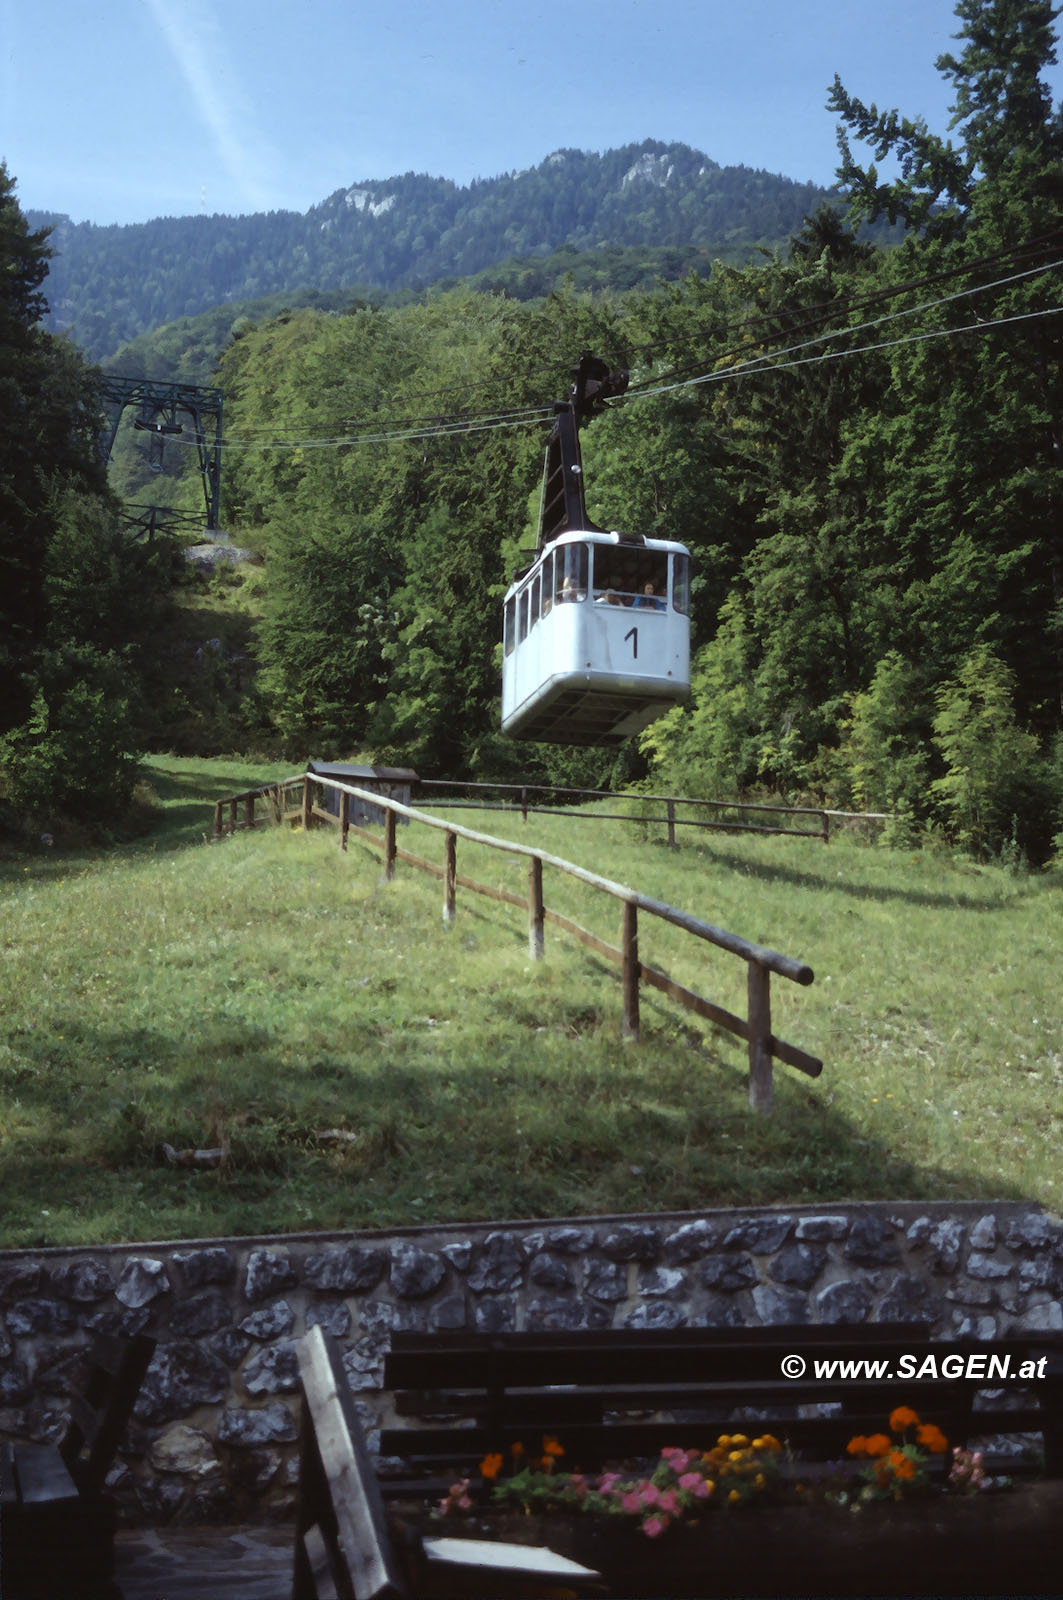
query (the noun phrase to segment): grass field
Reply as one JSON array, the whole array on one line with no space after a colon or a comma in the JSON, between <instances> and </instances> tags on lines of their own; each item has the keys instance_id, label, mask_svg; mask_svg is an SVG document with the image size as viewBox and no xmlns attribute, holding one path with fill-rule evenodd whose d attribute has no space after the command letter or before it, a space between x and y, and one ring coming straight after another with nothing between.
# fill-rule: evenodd
<instances>
[{"instance_id":1,"label":"grass field","mask_svg":"<svg viewBox=\"0 0 1063 1600\"><path fill-rule=\"evenodd\" d=\"M745 1045L644 989L641 1044L622 1042L618 971L548 926L546 960L532 964L521 912L459 890L455 926L443 929L439 882L400 863L395 883L383 885L379 855L355 840L344 857L332 831L258 831L208 843L214 800L291 769L159 757L148 772L162 808L157 832L135 845L101 854L48 852L0 861L4 916L0 941L0 1247L56 1244L852 1198L1029 1198L1059 1209L1063 874L1025 876L915 851L714 833L683 835L675 853L631 824L458 812L453 820L548 850L812 965L817 977L809 990L773 979L773 1030L826 1063L818 1081L777 1066L775 1115L758 1118L747 1108ZM743 1015L745 963L643 916L640 956ZM617 943L619 905L546 869L546 902ZM458 872L522 892L524 864L461 842ZM216 1171L167 1166L162 1145L228 1148ZM442 836L416 826L401 831L403 846L441 861Z\"/></svg>"}]
</instances>

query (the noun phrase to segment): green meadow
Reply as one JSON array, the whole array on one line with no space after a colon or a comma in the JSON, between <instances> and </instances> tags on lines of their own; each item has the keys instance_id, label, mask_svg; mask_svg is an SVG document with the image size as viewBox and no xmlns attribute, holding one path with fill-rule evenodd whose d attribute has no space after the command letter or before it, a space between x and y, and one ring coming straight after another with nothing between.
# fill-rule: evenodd
<instances>
[{"instance_id":1,"label":"green meadow","mask_svg":"<svg viewBox=\"0 0 1063 1600\"><path fill-rule=\"evenodd\" d=\"M0 1247L155 1240L264 1232L874 1198L1025 1198L1060 1207L1063 871L1027 875L927 851L890 849L842 835L831 842L687 831L675 852L637 822L453 812L457 824L537 846L813 966L810 988L772 979L773 1031L825 1062L815 1081L777 1064L774 1115L749 1110L744 1044L644 987L640 1043L622 1040L619 970L548 924L544 960L532 962L521 911L459 888L455 924L443 927L441 883L400 861L394 882L383 883L380 854L354 837L344 855L333 830L268 829L210 841L213 802L293 768L159 756L146 768L158 825L140 841L103 852L44 851L0 860ZM744 1013L745 963L645 915L640 918L640 957L729 1009ZM620 905L547 867L545 902L616 944ZM458 873L523 893L525 863L459 840ZM401 847L442 863L443 835L416 824L400 829ZM224 1150L215 1167L171 1165L164 1148Z\"/></svg>"}]
</instances>

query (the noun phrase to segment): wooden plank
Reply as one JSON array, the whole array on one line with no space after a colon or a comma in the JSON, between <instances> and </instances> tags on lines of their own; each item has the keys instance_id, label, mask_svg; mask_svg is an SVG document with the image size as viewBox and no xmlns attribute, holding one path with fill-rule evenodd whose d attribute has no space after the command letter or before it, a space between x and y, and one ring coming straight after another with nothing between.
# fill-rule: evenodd
<instances>
[{"instance_id":1,"label":"wooden plank","mask_svg":"<svg viewBox=\"0 0 1063 1600\"><path fill-rule=\"evenodd\" d=\"M895 1362L906 1352L923 1352L929 1346L927 1324L885 1325L879 1330L830 1325L811 1327L661 1330L612 1330L555 1334L526 1333L505 1335L434 1334L429 1341L424 1335L395 1333L385 1361L384 1382L389 1389L443 1389L498 1390L510 1386L526 1388L547 1384L628 1383L667 1374L670 1381L767 1381L778 1378L781 1357L799 1349L810 1363L818 1356L831 1357L841 1345L847 1357L858 1347L860 1355Z\"/></svg>"},{"instance_id":2,"label":"wooden plank","mask_svg":"<svg viewBox=\"0 0 1063 1600\"><path fill-rule=\"evenodd\" d=\"M383 1504L350 1392L343 1378L338 1355L331 1349L320 1326L313 1327L298 1345L299 1367L304 1396L336 1520L340 1544L350 1570L355 1600L369 1600L403 1594L403 1586L387 1529Z\"/></svg>"},{"instance_id":3,"label":"wooden plank","mask_svg":"<svg viewBox=\"0 0 1063 1600\"><path fill-rule=\"evenodd\" d=\"M342 1600L330 1552L319 1525L313 1524L302 1536L310 1576L312 1581L315 1600Z\"/></svg>"}]
</instances>

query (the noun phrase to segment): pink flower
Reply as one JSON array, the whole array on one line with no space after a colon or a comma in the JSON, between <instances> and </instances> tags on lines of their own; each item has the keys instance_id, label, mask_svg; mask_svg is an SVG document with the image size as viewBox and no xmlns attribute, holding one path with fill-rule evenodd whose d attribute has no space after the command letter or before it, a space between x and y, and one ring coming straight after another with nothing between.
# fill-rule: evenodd
<instances>
[{"instance_id":1,"label":"pink flower","mask_svg":"<svg viewBox=\"0 0 1063 1600\"><path fill-rule=\"evenodd\" d=\"M654 1515L643 1522L641 1530L648 1538L655 1538L665 1531L668 1524L666 1518L658 1515Z\"/></svg>"},{"instance_id":2,"label":"pink flower","mask_svg":"<svg viewBox=\"0 0 1063 1600\"><path fill-rule=\"evenodd\" d=\"M657 1505L661 1498L661 1492L656 1485L649 1481L645 1481L640 1487L642 1503L646 1506L652 1506Z\"/></svg>"},{"instance_id":3,"label":"pink flower","mask_svg":"<svg viewBox=\"0 0 1063 1600\"><path fill-rule=\"evenodd\" d=\"M659 1493L656 1503L660 1511L673 1516L679 1514L681 1507L675 1488L671 1488Z\"/></svg>"},{"instance_id":4,"label":"pink flower","mask_svg":"<svg viewBox=\"0 0 1063 1600\"><path fill-rule=\"evenodd\" d=\"M706 1480L699 1472L686 1472L679 1479L679 1488L692 1494L697 1498L707 1498Z\"/></svg>"},{"instance_id":5,"label":"pink flower","mask_svg":"<svg viewBox=\"0 0 1063 1600\"><path fill-rule=\"evenodd\" d=\"M620 1479L620 1474L616 1472L607 1472L600 1477L598 1484L599 1492L604 1495L610 1494L615 1488Z\"/></svg>"},{"instance_id":6,"label":"pink flower","mask_svg":"<svg viewBox=\"0 0 1063 1600\"><path fill-rule=\"evenodd\" d=\"M585 1476L579 1473L571 1473L569 1480L569 1486L579 1499L583 1499L588 1494L588 1485Z\"/></svg>"},{"instance_id":7,"label":"pink flower","mask_svg":"<svg viewBox=\"0 0 1063 1600\"><path fill-rule=\"evenodd\" d=\"M639 1514L643 1508L641 1499L638 1490L633 1488L629 1490L621 1496L620 1503L622 1510L628 1514Z\"/></svg>"}]
</instances>

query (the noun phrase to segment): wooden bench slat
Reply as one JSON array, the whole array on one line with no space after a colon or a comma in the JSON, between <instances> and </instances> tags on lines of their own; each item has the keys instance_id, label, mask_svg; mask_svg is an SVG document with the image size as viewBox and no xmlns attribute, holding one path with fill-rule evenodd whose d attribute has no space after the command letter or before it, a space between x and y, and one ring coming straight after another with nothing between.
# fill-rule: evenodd
<instances>
[{"instance_id":1,"label":"wooden bench slat","mask_svg":"<svg viewBox=\"0 0 1063 1600\"><path fill-rule=\"evenodd\" d=\"M1063 1476L1063 1336L1023 1331L990 1340L931 1341L926 1324L840 1325L749 1329L609 1330L562 1333L395 1335L383 1371L397 1423L382 1430L380 1451L432 1474L447 1465L473 1472L483 1455L521 1443L533 1455L541 1435L557 1435L566 1452L566 1464L591 1470L627 1456L649 1456L667 1445L710 1448L719 1432L772 1433L809 1457L842 1456L852 1435L885 1431L890 1411L900 1403L915 1407L923 1421L938 1425L953 1445L998 1434L1029 1433L1043 1437L1046 1471ZM816 1359L885 1362L888 1376L814 1377ZM781 1359L795 1352L806 1358L808 1376L792 1382L781 1375ZM912 1357L906 1369L919 1373L932 1355L935 1375L896 1377L902 1355ZM970 1373L943 1363L975 1355L984 1362ZM1021 1379L1022 1362L1041 1362L1038 1379ZM1010 1374L1001 1378L997 1362L1010 1356ZM830 1402L829 1414L799 1414Z\"/></svg>"}]
</instances>

